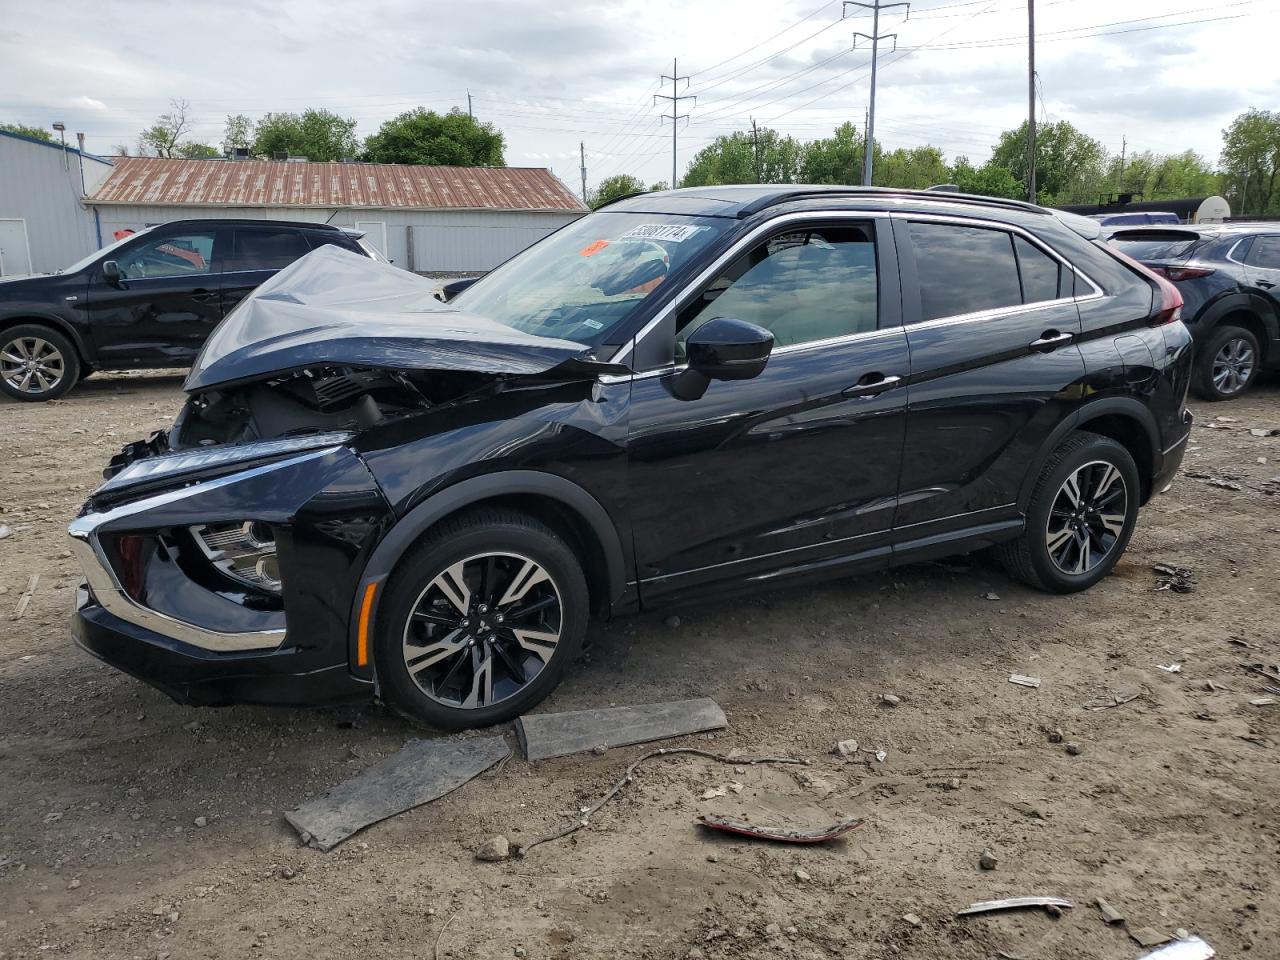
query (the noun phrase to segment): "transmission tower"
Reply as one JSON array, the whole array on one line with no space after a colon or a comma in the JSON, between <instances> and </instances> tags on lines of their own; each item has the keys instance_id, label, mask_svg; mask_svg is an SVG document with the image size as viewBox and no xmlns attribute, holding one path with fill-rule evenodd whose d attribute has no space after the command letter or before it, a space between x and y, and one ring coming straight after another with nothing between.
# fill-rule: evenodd
<instances>
[{"instance_id":1,"label":"transmission tower","mask_svg":"<svg viewBox=\"0 0 1280 960\"><path fill-rule=\"evenodd\" d=\"M688 119L689 114L679 114L679 102L683 100L691 100L696 101L696 95L678 95L678 83L684 81L687 90L689 77L679 77L677 61L673 58L673 72L672 76L662 75L661 80L670 80L672 85L672 95L654 94L655 101L666 100L671 102L672 113L661 115L663 119L670 119L672 123L672 169L671 190L678 187L677 173L677 136L679 121L683 119Z\"/></svg>"},{"instance_id":2,"label":"transmission tower","mask_svg":"<svg viewBox=\"0 0 1280 960\"><path fill-rule=\"evenodd\" d=\"M862 37L870 41L872 45L870 92L863 170L863 186L872 185L874 141L874 130L877 78L878 46L881 39L892 39L896 50L897 33L881 35L879 28L880 11L900 7L907 8L908 16L910 3L906 2L883 3L879 0L869 3L852 0L844 0L842 8L842 18L846 15L847 7L853 6L872 11L873 17L873 33L855 32L854 38Z\"/></svg>"}]
</instances>

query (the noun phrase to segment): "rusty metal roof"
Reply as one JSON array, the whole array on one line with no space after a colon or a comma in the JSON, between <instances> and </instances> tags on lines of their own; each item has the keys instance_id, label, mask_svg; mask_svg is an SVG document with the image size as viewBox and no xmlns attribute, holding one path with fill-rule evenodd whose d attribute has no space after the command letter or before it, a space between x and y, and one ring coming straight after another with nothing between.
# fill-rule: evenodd
<instances>
[{"instance_id":1,"label":"rusty metal roof","mask_svg":"<svg viewBox=\"0 0 1280 960\"><path fill-rule=\"evenodd\" d=\"M586 208L572 192L546 168L497 168L324 162L200 160L114 157L114 169L87 201L92 204L259 207L346 207L384 209L474 209L583 212Z\"/></svg>"}]
</instances>

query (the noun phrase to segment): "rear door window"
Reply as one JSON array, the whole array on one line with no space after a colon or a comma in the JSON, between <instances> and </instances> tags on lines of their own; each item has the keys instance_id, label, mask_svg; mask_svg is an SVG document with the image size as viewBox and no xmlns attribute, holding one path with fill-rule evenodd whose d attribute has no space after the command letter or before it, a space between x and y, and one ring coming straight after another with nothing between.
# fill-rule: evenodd
<instances>
[{"instance_id":1,"label":"rear door window","mask_svg":"<svg viewBox=\"0 0 1280 960\"><path fill-rule=\"evenodd\" d=\"M287 266L311 250L301 231L265 228L242 228L235 231L235 248L230 269L246 271L259 270L277 270Z\"/></svg>"},{"instance_id":2,"label":"rear door window","mask_svg":"<svg viewBox=\"0 0 1280 960\"><path fill-rule=\"evenodd\" d=\"M1245 262L1249 265L1265 269L1280 270L1280 235L1263 235L1254 238L1245 257Z\"/></svg>"},{"instance_id":3,"label":"rear door window","mask_svg":"<svg viewBox=\"0 0 1280 960\"><path fill-rule=\"evenodd\" d=\"M921 320L925 321L1021 305L1023 299L1018 267L1011 235L1004 230L927 222L911 222L909 228L920 294Z\"/></svg>"}]
</instances>

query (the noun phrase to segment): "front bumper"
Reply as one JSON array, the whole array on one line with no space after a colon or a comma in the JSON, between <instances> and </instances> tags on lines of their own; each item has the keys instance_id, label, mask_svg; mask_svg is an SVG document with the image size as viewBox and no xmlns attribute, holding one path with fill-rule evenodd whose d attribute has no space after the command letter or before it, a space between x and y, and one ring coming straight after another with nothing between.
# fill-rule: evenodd
<instances>
[{"instance_id":1,"label":"front bumper","mask_svg":"<svg viewBox=\"0 0 1280 960\"><path fill-rule=\"evenodd\" d=\"M245 702L276 704L316 704L373 695L372 675L353 669L349 625L352 600L368 556L389 525L391 512L364 463L348 448L336 445L210 478L188 478L185 485L112 503L98 494L68 529L87 581L78 597L73 632L78 643L93 655L187 703L206 704ZM241 520L260 522L274 530L284 591L281 597L264 599L225 579L185 542L190 526Z\"/></svg>"}]
</instances>

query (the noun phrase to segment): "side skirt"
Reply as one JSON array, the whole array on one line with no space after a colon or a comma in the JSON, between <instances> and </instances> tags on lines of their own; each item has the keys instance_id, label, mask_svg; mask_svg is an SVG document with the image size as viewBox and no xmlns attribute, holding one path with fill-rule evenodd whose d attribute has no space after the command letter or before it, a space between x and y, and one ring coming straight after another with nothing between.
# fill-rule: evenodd
<instances>
[{"instance_id":1,"label":"side skirt","mask_svg":"<svg viewBox=\"0 0 1280 960\"><path fill-rule=\"evenodd\" d=\"M890 566L901 566L982 549L1015 539L1022 533L1025 527L1025 517L1019 517L978 525L901 542L894 546Z\"/></svg>"}]
</instances>

